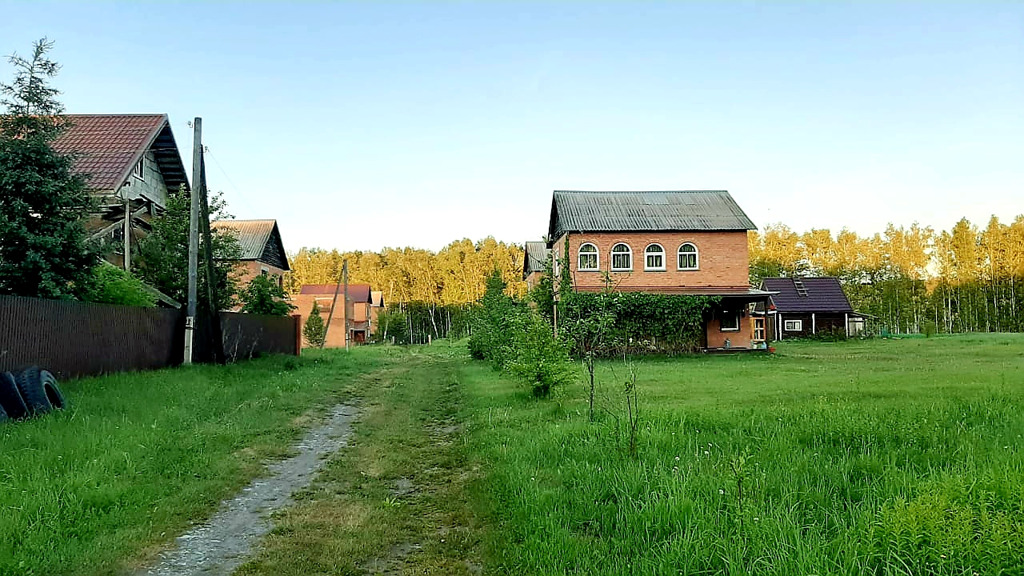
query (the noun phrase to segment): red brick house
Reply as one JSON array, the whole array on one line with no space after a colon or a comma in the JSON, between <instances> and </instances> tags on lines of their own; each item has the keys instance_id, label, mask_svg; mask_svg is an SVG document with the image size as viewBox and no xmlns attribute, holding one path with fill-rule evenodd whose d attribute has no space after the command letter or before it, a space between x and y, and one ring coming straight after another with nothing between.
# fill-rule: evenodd
<instances>
[{"instance_id":1,"label":"red brick house","mask_svg":"<svg viewBox=\"0 0 1024 576\"><path fill-rule=\"evenodd\" d=\"M296 306L295 313L300 314L303 327L308 318L315 301L318 305L321 315L325 322L330 318L330 323L325 347L333 348L344 347L346 343L346 315L349 319L348 328L349 343L365 343L372 334L375 315L374 311L372 291L368 284L348 284L348 307L344 306L344 285L340 287L336 284L302 285L299 293L291 298L291 304ZM331 310L337 292L337 308L332 315ZM379 301L383 305L382 296Z\"/></svg>"},{"instance_id":2,"label":"red brick house","mask_svg":"<svg viewBox=\"0 0 1024 576\"><path fill-rule=\"evenodd\" d=\"M240 250L238 275L239 286L243 287L258 275L267 275L282 287L284 273L290 270L281 235L275 219L266 220L219 220L211 223L212 229L233 234L238 241Z\"/></svg>"},{"instance_id":3,"label":"red brick house","mask_svg":"<svg viewBox=\"0 0 1024 576\"><path fill-rule=\"evenodd\" d=\"M608 286L615 291L717 296L721 301L705 317L705 349L751 349L764 347L767 334L764 318L751 313L756 302L765 305L771 292L750 287L747 231L757 229L727 191L700 191L615 192L554 191L551 207L548 238L557 264L568 258L572 284L577 291L599 291ZM555 274L560 274L560 265L555 265ZM569 253L564 254L567 239Z\"/></svg>"}]
</instances>

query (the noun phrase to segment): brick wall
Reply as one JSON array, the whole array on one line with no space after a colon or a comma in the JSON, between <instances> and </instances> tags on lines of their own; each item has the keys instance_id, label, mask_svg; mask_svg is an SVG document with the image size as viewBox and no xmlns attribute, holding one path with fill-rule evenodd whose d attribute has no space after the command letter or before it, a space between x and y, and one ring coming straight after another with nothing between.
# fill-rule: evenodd
<instances>
[{"instance_id":1,"label":"brick wall","mask_svg":"<svg viewBox=\"0 0 1024 576\"><path fill-rule=\"evenodd\" d=\"M291 304L297 308L292 313L302 316L300 321L303 326L308 318L315 299L320 309L322 317L326 323L329 316L333 299L333 294L297 294L290 299ZM344 295L339 293L337 301L337 307L331 320L325 347L334 348L345 346L345 309L343 305ZM352 322L351 330L356 331L361 330L367 332L366 337L371 337L375 319L375 315L371 315L371 304L364 302L350 303ZM303 345L308 345L304 340ZM368 317L371 321L367 322Z\"/></svg>"},{"instance_id":2,"label":"brick wall","mask_svg":"<svg viewBox=\"0 0 1024 576\"><path fill-rule=\"evenodd\" d=\"M745 287L749 285L749 262L747 236L746 231L726 232L663 232L595 233L569 234L570 262L575 284L578 288L603 286L603 271L609 271L616 287ZM632 250L632 272L611 272L611 247L620 242L628 244ZM586 242L592 243L597 247L599 256L599 272L578 271L578 252L580 245ZM677 250L685 242L693 243L699 251L698 270L677 270ZM644 269L645 249L652 243L659 243L665 250L665 271L648 271ZM565 238L563 235L555 244L553 249L561 262Z\"/></svg>"}]
</instances>

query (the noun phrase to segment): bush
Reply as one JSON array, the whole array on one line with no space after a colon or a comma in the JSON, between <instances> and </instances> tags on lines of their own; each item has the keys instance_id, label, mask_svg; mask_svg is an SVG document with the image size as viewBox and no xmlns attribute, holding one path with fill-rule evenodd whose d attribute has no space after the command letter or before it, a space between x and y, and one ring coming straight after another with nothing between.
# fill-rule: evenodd
<instances>
[{"instance_id":1,"label":"bush","mask_svg":"<svg viewBox=\"0 0 1024 576\"><path fill-rule=\"evenodd\" d=\"M90 302L142 307L154 307L157 301L156 297L141 280L126 271L109 264L102 263L93 269L93 276L90 288L83 294L83 299Z\"/></svg>"},{"instance_id":2,"label":"bush","mask_svg":"<svg viewBox=\"0 0 1024 576\"><path fill-rule=\"evenodd\" d=\"M310 313L303 327L303 335L309 347L323 347L325 342L326 334L326 326L321 314L320 308L315 300Z\"/></svg>"},{"instance_id":3,"label":"bush","mask_svg":"<svg viewBox=\"0 0 1024 576\"><path fill-rule=\"evenodd\" d=\"M285 300L286 296L281 286L268 276L258 275L252 279L243 291L238 295L243 304L241 311L245 313L279 316L286 316L295 308Z\"/></svg>"}]
</instances>

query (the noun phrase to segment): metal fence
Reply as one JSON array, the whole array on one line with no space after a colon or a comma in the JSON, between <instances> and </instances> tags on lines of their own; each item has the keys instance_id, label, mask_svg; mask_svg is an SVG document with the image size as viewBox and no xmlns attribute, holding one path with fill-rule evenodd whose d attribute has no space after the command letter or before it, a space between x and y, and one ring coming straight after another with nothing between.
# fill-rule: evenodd
<instances>
[{"instance_id":1,"label":"metal fence","mask_svg":"<svg viewBox=\"0 0 1024 576\"><path fill-rule=\"evenodd\" d=\"M184 315L178 310L119 306L7 296L0 296L0 370L14 370L30 365L38 365L63 378L123 371L156 369L181 364L183 355ZM298 321L296 317L273 317L221 312L224 347L229 360L247 359L265 353L298 354Z\"/></svg>"}]
</instances>

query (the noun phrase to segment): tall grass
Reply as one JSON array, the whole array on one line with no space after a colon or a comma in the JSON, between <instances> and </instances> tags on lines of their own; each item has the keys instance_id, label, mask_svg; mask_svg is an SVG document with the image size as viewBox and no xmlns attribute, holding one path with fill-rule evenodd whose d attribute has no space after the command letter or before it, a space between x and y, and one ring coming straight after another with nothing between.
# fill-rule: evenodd
<instances>
[{"instance_id":1,"label":"tall grass","mask_svg":"<svg viewBox=\"0 0 1024 576\"><path fill-rule=\"evenodd\" d=\"M349 355L329 351L300 358L267 358L225 367L197 366L144 373L127 373L63 383L62 387L72 406L69 410L29 421L0 425L0 574L38 575L110 573L128 569L174 538L192 522L202 520L217 504L259 474L266 458L283 455L310 420L311 409L338 401L353 391L359 376L384 363L383 355L371 352Z\"/></svg>"},{"instance_id":2,"label":"tall grass","mask_svg":"<svg viewBox=\"0 0 1024 576\"><path fill-rule=\"evenodd\" d=\"M472 403L475 449L490 471L485 488L495 526L490 548L499 574L1024 574L1024 338L1018 334L895 341L781 344L779 355L647 360L639 366L641 422L636 458L623 449L620 388L627 371L610 361L600 367L606 411L601 422L587 423L584 389L567 390L553 401L533 401L483 365L466 362L460 376Z\"/></svg>"}]
</instances>

